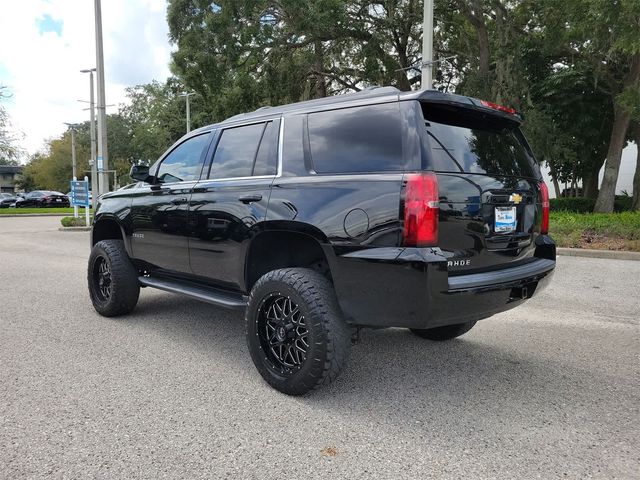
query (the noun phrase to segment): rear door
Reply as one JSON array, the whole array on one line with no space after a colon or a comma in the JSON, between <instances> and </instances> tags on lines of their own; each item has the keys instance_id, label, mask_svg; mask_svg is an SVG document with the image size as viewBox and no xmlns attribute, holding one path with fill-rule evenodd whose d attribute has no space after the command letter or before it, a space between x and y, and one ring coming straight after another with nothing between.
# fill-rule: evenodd
<instances>
[{"instance_id":1,"label":"rear door","mask_svg":"<svg viewBox=\"0 0 640 480\"><path fill-rule=\"evenodd\" d=\"M248 241L256 233L257 224L265 220L271 185L277 172L278 141L280 128L280 118L245 125L223 128L219 133L208 175L195 186L190 203L189 220L190 236L189 243L191 272L220 286L232 289L241 289L244 283L244 256Z\"/></svg>"},{"instance_id":2,"label":"rear door","mask_svg":"<svg viewBox=\"0 0 640 480\"><path fill-rule=\"evenodd\" d=\"M424 135L426 167L437 172L440 198L440 215L439 244L449 259L449 272L487 271L526 262L533 256L542 213L540 191L541 174L531 151L515 120L499 113L460 106L423 103L422 107L425 123Z\"/></svg>"}]
</instances>

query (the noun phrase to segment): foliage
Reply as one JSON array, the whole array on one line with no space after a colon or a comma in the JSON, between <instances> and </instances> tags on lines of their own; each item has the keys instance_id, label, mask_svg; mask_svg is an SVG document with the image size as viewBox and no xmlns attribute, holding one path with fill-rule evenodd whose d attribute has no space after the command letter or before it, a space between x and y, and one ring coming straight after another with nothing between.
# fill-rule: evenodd
<instances>
[{"instance_id":1,"label":"foliage","mask_svg":"<svg viewBox=\"0 0 640 480\"><path fill-rule=\"evenodd\" d=\"M550 205L551 211L560 212L589 213L593 211L596 200L592 198L576 197L565 197L563 198L558 198L550 199ZM619 195L615 197L614 210L616 212L632 211L631 201L632 201L631 197L623 195Z\"/></svg>"},{"instance_id":2,"label":"foliage","mask_svg":"<svg viewBox=\"0 0 640 480\"><path fill-rule=\"evenodd\" d=\"M589 248L640 251L640 212L628 212L605 214L595 214L591 213L581 214L566 212L552 212L550 218L551 234L559 247Z\"/></svg>"},{"instance_id":3,"label":"foliage","mask_svg":"<svg viewBox=\"0 0 640 480\"><path fill-rule=\"evenodd\" d=\"M4 106L0 103L0 165L19 165L18 158L20 150L17 144L17 136L11 132L11 125L9 116ZM6 87L0 85L0 102L5 98L9 96L6 92Z\"/></svg>"},{"instance_id":4,"label":"foliage","mask_svg":"<svg viewBox=\"0 0 640 480\"><path fill-rule=\"evenodd\" d=\"M65 217L61 218L61 223L63 227L82 227L86 226L85 220L85 216L79 216L78 218L71 216L69 217Z\"/></svg>"},{"instance_id":5,"label":"foliage","mask_svg":"<svg viewBox=\"0 0 640 480\"><path fill-rule=\"evenodd\" d=\"M0 215L14 215L37 214L50 214L54 215L63 214L73 214L73 208L30 208L6 208L0 209ZM82 209L81 212L84 213Z\"/></svg>"}]
</instances>

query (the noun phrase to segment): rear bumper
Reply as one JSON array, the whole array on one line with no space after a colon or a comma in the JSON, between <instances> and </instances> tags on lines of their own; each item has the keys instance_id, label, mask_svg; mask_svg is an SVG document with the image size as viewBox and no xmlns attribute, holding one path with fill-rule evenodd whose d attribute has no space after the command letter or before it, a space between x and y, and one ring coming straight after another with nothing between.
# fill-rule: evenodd
<instances>
[{"instance_id":1,"label":"rear bumper","mask_svg":"<svg viewBox=\"0 0 640 480\"><path fill-rule=\"evenodd\" d=\"M447 260L439 248L379 248L362 250L335 257L331 270L339 302L347 318L354 324L381 327L428 328L482 319L519 305L546 287L552 278L555 267L555 243L547 236L537 239L535 256L526 264L485 273L450 276L447 269Z\"/></svg>"}]
</instances>

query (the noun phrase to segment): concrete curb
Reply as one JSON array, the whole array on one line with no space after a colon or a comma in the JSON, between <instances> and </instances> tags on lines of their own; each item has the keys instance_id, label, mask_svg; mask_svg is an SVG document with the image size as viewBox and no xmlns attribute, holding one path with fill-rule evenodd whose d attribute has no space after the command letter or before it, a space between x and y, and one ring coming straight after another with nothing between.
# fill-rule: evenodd
<instances>
[{"instance_id":1,"label":"concrete curb","mask_svg":"<svg viewBox=\"0 0 640 480\"><path fill-rule=\"evenodd\" d=\"M58 217L73 216L73 212L69 213L49 213L27 214L0 214L0 218L7 217L13 218L20 217L48 217L46 216L54 217Z\"/></svg>"},{"instance_id":2,"label":"concrete curb","mask_svg":"<svg viewBox=\"0 0 640 480\"><path fill-rule=\"evenodd\" d=\"M72 232L79 232L90 231L92 227L82 226L78 226L76 227L59 227L58 229L59 231Z\"/></svg>"},{"instance_id":3,"label":"concrete curb","mask_svg":"<svg viewBox=\"0 0 640 480\"><path fill-rule=\"evenodd\" d=\"M598 250L570 248L557 248L557 254L559 255L580 257L595 258L640 261L640 252L604 250Z\"/></svg>"}]
</instances>

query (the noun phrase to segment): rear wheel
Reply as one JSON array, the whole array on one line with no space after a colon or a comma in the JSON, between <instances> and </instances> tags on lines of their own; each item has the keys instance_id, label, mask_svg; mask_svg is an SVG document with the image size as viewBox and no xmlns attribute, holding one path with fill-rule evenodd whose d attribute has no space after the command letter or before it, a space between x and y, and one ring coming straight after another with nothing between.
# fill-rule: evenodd
<instances>
[{"instance_id":1,"label":"rear wheel","mask_svg":"<svg viewBox=\"0 0 640 480\"><path fill-rule=\"evenodd\" d=\"M140 289L138 279L138 272L131 262L125 249L124 244L121 240L103 240L94 245L89 259L88 272L88 284L91 300L97 312L104 316L109 317L121 315L131 312L137 304Z\"/></svg>"},{"instance_id":2,"label":"rear wheel","mask_svg":"<svg viewBox=\"0 0 640 480\"><path fill-rule=\"evenodd\" d=\"M253 362L264 379L274 388L288 395L302 395L313 389L329 384L339 375L347 359L351 343L351 330L343 319L331 283L322 275L312 270L299 268L289 268L270 272L261 277L252 288L246 313L246 331L248 346Z\"/></svg>"},{"instance_id":3,"label":"rear wheel","mask_svg":"<svg viewBox=\"0 0 640 480\"><path fill-rule=\"evenodd\" d=\"M476 323L475 321L465 323L432 328L430 329L410 329L416 335L423 338L435 341L446 341L460 336L471 330Z\"/></svg>"}]
</instances>

